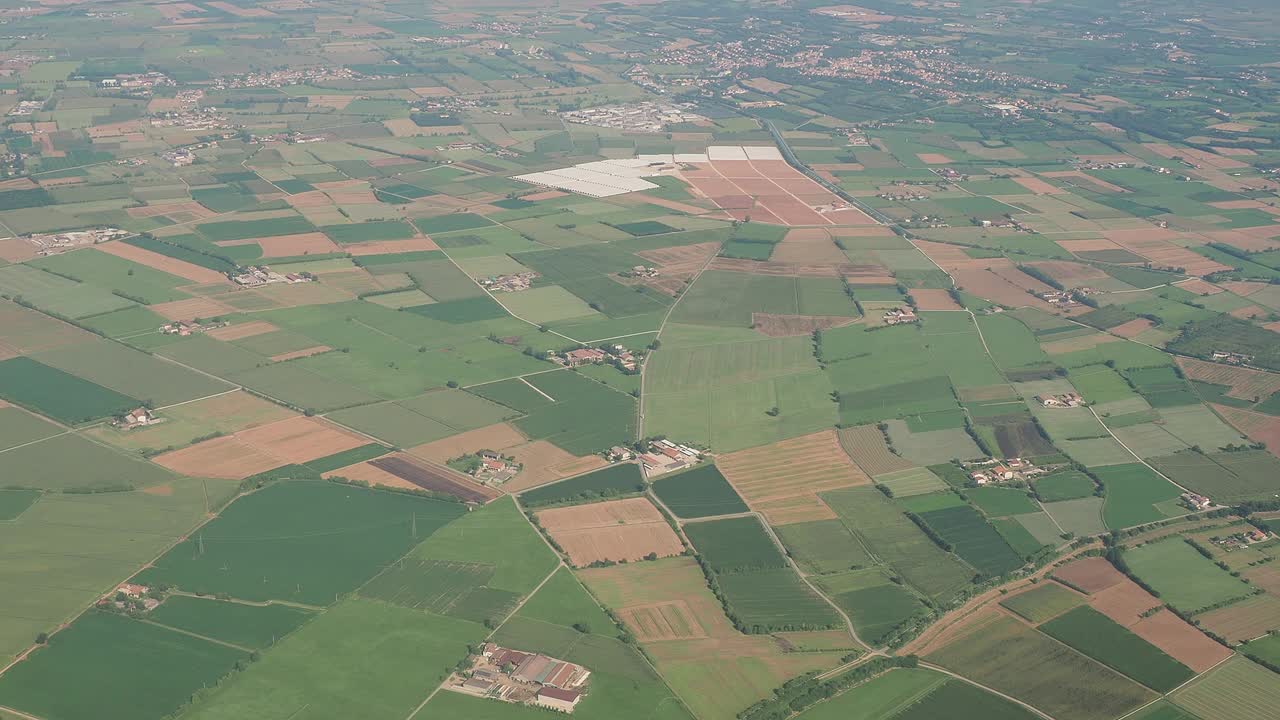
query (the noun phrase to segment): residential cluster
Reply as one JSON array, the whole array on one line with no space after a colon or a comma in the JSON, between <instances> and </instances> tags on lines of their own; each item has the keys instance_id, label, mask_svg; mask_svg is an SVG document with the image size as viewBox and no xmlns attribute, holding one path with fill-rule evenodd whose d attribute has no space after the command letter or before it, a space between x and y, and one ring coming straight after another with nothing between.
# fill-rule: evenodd
<instances>
[{"instance_id":1,"label":"residential cluster","mask_svg":"<svg viewBox=\"0 0 1280 720\"><path fill-rule=\"evenodd\" d=\"M1047 471L1038 467L1025 458L1008 458L1003 460L997 459L992 459L966 464L970 480L978 486L1016 481L1025 481L1030 478L1043 474Z\"/></svg>"},{"instance_id":2,"label":"residential cluster","mask_svg":"<svg viewBox=\"0 0 1280 720\"><path fill-rule=\"evenodd\" d=\"M1239 532L1226 536L1215 536L1210 538L1211 542L1223 547L1229 552L1236 549L1245 549L1252 545L1268 541L1276 537L1274 533L1268 532L1254 527L1250 527Z\"/></svg>"},{"instance_id":3,"label":"residential cluster","mask_svg":"<svg viewBox=\"0 0 1280 720\"><path fill-rule=\"evenodd\" d=\"M1235 365L1243 365L1249 363L1253 356L1231 351L1214 350L1211 356L1214 361Z\"/></svg>"},{"instance_id":4,"label":"residential cluster","mask_svg":"<svg viewBox=\"0 0 1280 720\"><path fill-rule=\"evenodd\" d=\"M678 444L666 439L650 440L647 451L638 454L647 478L692 466L698 463L702 458L701 451L683 444Z\"/></svg>"},{"instance_id":5,"label":"residential cluster","mask_svg":"<svg viewBox=\"0 0 1280 720\"><path fill-rule=\"evenodd\" d=\"M122 612L135 613L148 612L158 606L164 598L147 586L129 583L123 583L112 592L102 597L97 604L100 608L117 610Z\"/></svg>"},{"instance_id":6,"label":"residential cluster","mask_svg":"<svg viewBox=\"0 0 1280 720\"><path fill-rule=\"evenodd\" d=\"M127 431L141 427L146 427L164 422L165 418L158 417L153 411L145 407L139 407L123 415L117 417L113 419L111 424L118 429Z\"/></svg>"},{"instance_id":7,"label":"residential cluster","mask_svg":"<svg viewBox=\"0 0 1280 720\"><path fill-rule=\"evenodd\" d=\"M193 334L228 326L230 323L226 321L216 321L200 322L196 320L187 321L183 320L178 320L163 325L159 328L159 332L166 335L176 335L182 337L187 337Z\"/></svg>"},{"instance_id":8,"label":"residential cluster","mask_svg":"<svg viewBox=\"0 0 1280 720\"><path fill-rule=\"evenodd\" d=\"M260 73L252 73L231 78L217 78L213 84L213 88L224 89L255 87L278 88L294 85L309 85L330 83L337 81L363 79L374 79L378 76L366 76L347 67L317 67L286 69Z\"/></svg>"},{"instance_id":9,"label":"residential cluster","mask_svg":"<svg viewBox=\"0 0 1280 720\"><path fill-rule=\"evenodd\" d=\"M1185 492L1180 495L1180 499L1183 504L1194 511L1200 511L1208 509L1212 507L1213 503L1208 497L1192 492Z\"/></svg>"},{"instance_id":10,"label":"residential cluster","mask_svg":"<svg viewBox=\"0 0 1280 720\"><path fill-rule=\"evenodd\" d=\"M670 125L680 123L706 121L705 117L694 112L695 105L684 103L676 104L646 101L641 102L561 112L560 116L568 122L599 127L619 129L630 132L660 132Z\"/></svg>"},{"instance_id":11,"label":"residential cluster","mask_svg":"<svg viewBox=\"0 0 1280 720\"><path fill-rule=\"evenodd\" d=\"M508 481L520 472L522 466L515 462L514 458L503 456L496 452L488 450L481 450L477 455L470 474L477 480L487 485L500 485Z\"/></svg>"},{"instance_id":12,"label":"residential cluster","mask_svg":"<svg viewBox=\"0 0 1280 720\"><path fill-rule=\"evenodd\" d=\"M591 672L582 666L538 653L530 653L485 643L478 654L472 655L472 669L450 678L445 687L456 692L514 703L527 704L568 713L573 712L582 697Z\"/></svg>"},{"instance_id":13,"label":"residential cluster","mask_svg":"<svg viewBox=\"0 0 1280 720\"><path fill-rule=\"evenodd\" d=\"M532 270L518 273L501 275L478 279L479 284L489 291L512 292L527 290L531 287L533 281L539 277L539 273Z\"/></svg>"},{"instance_id":14,"label":"residential cluster","mask_svg":"<svg viewBox=\"0 0 1280 720\"><path fill-rule=\"evenodd\" d=\"M640 357L621 344L599 346L599 348L580 348L559 353L552 356L552 361L564 366L572 368L588 364L612 364L625 372L638 372Z\"/></svg>"},{"instance_id":15,"label":"residential cluster","mask_svg":"<svg viewBox=\"0 0 1280 720\"><path fill-rule=\"evenodd\" d=\"M887 325L895 325L913 323L919 322L919 317L912 307L906 306L901 307L888 310L883 316L883 322Z\"/></svg>"},{"instance_id":16,"label":"residential cluster","mask_svg":"<svg viewBox=\"0 0 1280 720\"><path fill-rule=\"evenodd\" d=\"M252 266L245 269L242 273L230 276L234 282L245 287L257 287L274 283L284 283L293 284L313 281L309 273L278 273L265 266Z\"/></svg>"},{"instance_id":17,"label":"residential cluster","mask_svg":"<svg viewBox=\"0 0 1280 720\"><path fill-rule=\"evenodd\" d=\"M58 254L68 250L87 245L91 245L115 239L129 236L131 232L117 228L102 228L98 229L47 234L39 233L29 235L22 238L38 248L38 254L44 256Z\"/></svg>"},{"instance_id":18,"label":"residential cluster","mask_svg":"<svg viewBox=\"0 0 1280 720\"><path fill-rule=\"evenodd\" d=\"M45 100L24 100L19 102L7 112L7 116L28 116L42 110L45 104Z\"/></svg>"},{"instance_id":19,"label":"residential cluster","mask_svg":"<svg viewBox=\"0 0 1280 720\"><path fill-rule=\"evenodd\" d=\"M1082 304L1078 298L1081 296L1086 296L1092 292L1089 288L1081 288L1073 290L1056 290L1036 293L1037 297L1056 307L1063 308L1069 308L1082 306Z\"/></svg>"}]
</instances>

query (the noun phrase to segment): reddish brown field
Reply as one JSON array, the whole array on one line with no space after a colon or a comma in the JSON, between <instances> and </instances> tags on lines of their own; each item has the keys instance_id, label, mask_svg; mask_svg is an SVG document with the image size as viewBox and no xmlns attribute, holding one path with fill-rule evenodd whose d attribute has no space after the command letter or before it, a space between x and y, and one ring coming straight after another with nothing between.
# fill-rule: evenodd
<instances>
[{"instance_id":1,"label":"reddish brown field","mask_svg":"<svg viewBox=\"0 0 1280 720\"><path fill-rule=\"evenodd\" d=\"M439 246L432 240L425 237L401 240L381 241L349 244L344 246L345 250L354 256L359 256L438 250Z\"/></svg>"},{"instance_id":2,"label":"reddish brown field","mask_svg":"<svg viewBox=\"0 0 1280 720\"><path fill-rule=\"evenodd\" d=\"M1193 278L1186 281L1180 282L1176 284L1179 288L1202 296L1213 295L1224 292L1223 288L1199 278Z\"/></svg>"},{"instance_id":3,"label":"reddish brown field","mask_svg":"<svg viewBox=\"0 0 1280 720\"><path fill-rule=\"evenodd\" d=\"M1133 338L1154 327L1154 323L1145 318L1137 318L1109 329L1108 332L1122 338Z\"/></svg>"},{"instance_id":4,"label":"reddish brown field","mask_svg":"<svg viewBox=\"0 0 1280 720\"><path fill-rule=\"evenodd\" d=\"M1171 242L1179 235L1167 229L1153 227L1149 229L1131 230L1115 230L1105 231L1104 235L1129 251L1147 258L1154 264L1161 267L1182 267L1188 274L1201 275L1232 269Z\"/></svg>"},{"instance_id":5,"label":"reddish brown field","mask_svg":"<svg viewBox=\"0 0 1280 720\"><path fill-rule=\"evenodd\" d=\"M12 263L24 262L39 256L36 246L20 238L5 238L0 240L0 259Z\"/></svg>"},{"instance_id":6,"label":"reddish brown field","mask_svg":"<svg viewBox=\"0 0 1280 720\"><path fill-rule=\"evenodd\" d=\"M536 514L539 523L563 550L573 565L580 567L599 561L637 561L654 552L661 557L678 555L685 550L682 542L655 507L646 498L632 498L577 506L545 510Z\"/></svg>"},{"instance_id":7,"label":"reddish brown field","mask_svg":"<svg viewBox=\"0 0 1280 720\"><path fill-rule=\"evenodd\" d=\"M911 289L910 296L915 299L919 310L926 311L963 311L962 307L953 299L948 291L940 289Z\"/></svg>"},{"instance_id":8,"label":"reddish brown field","mask_svg":"<svg viewBox=\"0 0 1280 720\"><path fill-rule=\"evenodd\" d=\"M225 284L229 282L226 276L213 270L172 258L119 241L95 245L93 250L109 253L167 273L191 280L197 283L221 283Z\"/></svg>"},{"instance_id":9,"label":"reddish brown field","mask_svg":"<svg viewBox=\"0 0 1280 720\"><path fill-rule=\"evenodd\" d=\"M1280 628L1280 599L1264 593L1198 616L1202 626L1233 643L1247 641L1261 636L1273 629Z\"/></svg>"},{"instance_id":10,"label":"reddish brown field","mask_svg":"<svg viewBox=\"0 0 1280 720\"><path fill-rule=\"evenodd\" d=\"M962 246L934 242L923 240L910 241L937 265L948 271L952 271L963 268L980 268L985 266L984 261L969 257Z\"/></svg>"},{"instance_id":11,"label":"reddish brown field","mask_svg":"<svg viewBox=\"0 0 1280 720\"><path fill-rule=\"evenodd\" d=\"M1270 314L1271 311L1258 305L1251 305L1231 310L1228 314L1234 317L1242 319L1252 319L1261 318Z\"/></svg>"},{"instance_id":12,"label":"reddish brown field","mask_svg":"<svg viewBox=\"0 0 1280 720\"><path fill-rule=\"evenodd\" d=\"M771 256L771 261L804 265L829 264L834 265L848 264L848 258L835 244L828 232L823 228L798 228L790 231L775 248Z\"/></svg>"},{"instance_id":13,"label":"reddish brown field","mask_svg":"<svg viewBox=\"0 0 1280 720\"><path fill-rule=\"evenodd\" d=\"M421 489L417 485L398 476L376 467L366 461L330 472L323 475L325 479L336 478L343 478L347 480L367 482L371 485L403 489Z\"/></svg>"},{"instance_id":14,"label":"reddish brown field","mask_svg":"<svg viewBox=\"0 0 1280 720\"><path fill-rule=\"evenodd\" d=\"M1104 557L1089 557L1074 561L1054 571L1053 576L1063 581L1067 584L1091 594L1098 592L1122 582L1126 582L1127 578L1112 566Z\"/></svg>"},{"instance_id":15,"label":"reddish brown field","mask_svg":"<svg viewBox=\"0 0 1280 720\"><path fill-rule=\"evenodd\" d=\"M1243 571L1244 576L1249 579L1251 583L1273 595L1280 595L1280 567L1274 561L1252 568L1247 569Z\"/></svg>"},{"instance_id":16,"label":"reddish brown field","mask_svg":"<svg viewBox=\"0 0 1280 720\"><path fill-rule=\"evenodd\" d=\"M256 243L262 247L264 257L289 257L310 254L325 254L339 251L339 247L323 233L317 232L305 233L252 239L250 242Z\"/></svg>"},{"instance_id":17,"label":"reddish brown field","mask_svg":"<svg viewBox=\"0 0 1280 720\"><path fill-rule=\"evenodd\" d=\"M1161 605L1161 601L1125 577L1125 580L1092 594L1090 603L1094 608L1118 623L1127 627L1137 624L1141 619L1142 614Z\"/></svg>"},{"instance_id":18,"label":"reddish brown field","mask_svg":"<svg viewBox=\"0 0 1280 720\"><path fill-rule=\"evenodd\" d=\"M1066 191L1039 178L1031 177L1014 177L1013 180L1034 194L1064 194Z\"/></svg>"},{"instance_id":19,"label":"reddish brown field","mask_svg":"<svg viewBox=\"0 0 1280 720\"><path fill-rule=\"evenodd\" d=\"M978 268L979 269L958 269L951 272L959 288L977 296L1010 307L1030 306L1047 311L1052 311L1053 307L1044 301L1027 293L1025 289L1014 284L1004 277L990 270Z\"/></svg>"},{"instance_id":20,"label":"reddish brown field","mask_svg":"<svg viewBox=\"0 0 1280 720\"><path fill-rule=\"evenodd\" d=\"M749 505L764 515L772 525L835 517L818 499L817 493L834 489L868 484L872 481L842 450L832 429L756 448L730 453L720 457L717 464L724 475Z\"/></svg>"},{"instance_id":21,"label":"reddish brown field","mask_svg":"<svg viewBox=\"0 0 1280 720\"><path fill-rule=\"evenodd\" d=\"M1253 441L1265 443L1269 452L1274 455L1280 452L1280 417L1268 415L1222 405L1210 405L1216 411L1230 424Z\"/></svg>"},{"instance_id":22,"label":"reddish brown field","mask_svg":"<svg viewBox=\"0 0 1280 720\"><path fill-rule=\"evenodd\" d=\"M369 461L370 465L408 482L421 489L451 495L468 502L485 503L501 495L496 490L477 484L464 475L441 465L430 464L403 454L398 453Z\"/></svg>"}]
</instances>

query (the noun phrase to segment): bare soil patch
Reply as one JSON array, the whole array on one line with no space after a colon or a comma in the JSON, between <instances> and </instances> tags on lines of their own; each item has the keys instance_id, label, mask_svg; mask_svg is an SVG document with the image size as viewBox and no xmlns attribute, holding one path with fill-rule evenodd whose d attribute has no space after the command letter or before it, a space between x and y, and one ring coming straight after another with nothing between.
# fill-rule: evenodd
<instances>
[{"instance_id":1,"label":"bare soil patch","mask_svg":"<svg viewBox=\"0 0 1280 720\"><path fill-rule=\"evenodd\" d=\"M1149 320L1145 318L1138 318L1111 328L1107 331L1114 335L1124 338L1133 338L1154 327L1154 324Z\"/></svg>"},{"instance_id":2,"label":"bare soil patch","mask_svg":"<svg viewBox=\"0 0 1280 720\"><path fill-rule=\"evenodd\" d=\"M1131 581L1126 578L1124 582L1119 582L1092 595L1090 603L1094 608L1118 623L1127 627L1137 624L1141 619L1143 613L1161 605L1161 601Z\"/></svg>"},{"instance_id":3,"label":"bare soil patch","mask_svg":"<svg viewBox=\"0 0 1280 720\"><path fill-rule=\"evenodd\" d=\"M939 289L912 289L909 294L916 300L919 311L960 311L964 310L951 296L947 290Z\"/></svg>"},{"instance_id":4,"label":"bare soil patch","mask_svg":"<svg viewBox=\"0 0 1280 720\"><path fill-rule=\"evenodd\" d=\"M315 355L330 351L332 348L326 345L319 345L294 351L271 356L270 359L274 362L281 362Z\"/></svg>"},{"instance_id":5,"label":"bare soil patch","mask_svg":"<svg viewBox=\"0 0 1280 720\"><path fill-rule=\"evenodd\" d=\"M1167 609L1163 609L1150 617L1143 619L1129 629L1136 634L1162 650L1172 657L1198 673L1204 672L1231 655L1232 651L1211 639Z\"/></svg>"},{"instance_id":6,"label":"bare soil patch","mask_svg":"<svg viewBox=\"0 0 1280 720\"><path fill-rule=\"evenodd\" d=\"M339 247L323 233L316 232L291 235L258 238L251 240L262 247L264 257L290 257L311 254L325 254L339 251Z\"/></svg>"},{"instance_id":7,"label":"bare soil patch","mask_svg":"<svg viewBox=\"0 0 1280 720\"><path fill-rule=\"evenodd\" d=\"M283 465L279 458L240 441L234 436L224 436L154 457L152 461L181 475L239 480Z\"/></svg>"},{"instance_id":8,"label":"bare soil patch","mask_svg":"<svg viewBox=\"0 0 1280 720\"><path fill-rule=\"evenodd\" d=\"M1216 411L1229 423L1251 440L1264 443L1273 455L1280 453L1280 417L1273 416L1217 404L1210 406Z\"/></svg>"},{"instance_id":9,"label":"bare soil patch","mask_svg":"<svg viewBox=\"0 0 1280 720\"><path fill-rule=\"evenodd\" d=\"M480 449L503 450L530 442L515 427L507 423L498 423L420 445L407 449L410 454L437 463L445 463L450 459L473 453Z\"/></svg>"},{"instance_id":10,"label":"bare soil patch","mask_svg":"<svg viewBox=\"0 0 1280 720\"><path fill-rule=\"evenodd\" d=\"M652 553L662 557L677 555L684 551L684 545L656 508L645 498L625 499L542 511L536 514L540 524L564 551L573 565L580 567L600 561L637 561Z\"/></svg>"},{"instance_id":11,"label":"bare soil patch","mask_svg":"<svg viewBox=\"0 0 1280 720\"><path fill-rule=\"evenodd\" d=\"M502 452L513 457L523 468L518 475L503 485L502 489L510 494L603 467L609 463L597 455L578 457L546 441L538 440L506 448Z\"/></svg>"},{"instance_id":12,"label":"bare soil patch","mask_svg":"<svg viewBox=\"0 0 1280 720\"><path fill-rule=\"evenodd\" d=\"M322 419L298 416L274 423L241 431L235 435L238 440L279 458L286 463L301 463L368 444L368 439L337 427Z\"/></svg>"},{"instance_id":13,"label":"bare soil patch","mask_svg":"<svg viewBox=\"0 0 1280 720\"><path fill-rule=\"evenodd\" d=\"M1018 184L1035 194L1064 194L1066 191L1039 178L1031 177L1016 177L1012 179Z\"/></svg>"},{"instance_id":14,"label":"bare soil patch","mask_svg":"<svg viewBox=\"0 0 1280 720\"><path fill-rule=\"evenodd\" d=\"M208 331L205 334L218 340L229 341L241 339L276 331L278 327L266 321L252 321L243 323L234 324Z\"/></svg>"},{"instance_id":15,"label":"bare soil patch","mask_svg":"<svg viewBox=\"0 0 1280 720\"><path fill-rule=\"evenodd\" d=\"M936 153L916 153L917 158L922 162L929 164L948 164L953 162L953 160L944 154Z\"/></svg>"},{"instance_id":16,"label":"bare soil patch","mask_svg":"<svg viewBox=\"0 0 1280 720\"><path fill-rule=\"evenodd\" d=\"M353 481L363 481L375 486L404 489L420 489L418 485L372 465L367 461L329 472L322 476L327 479L336 478L342 478Z\"/></svg>"},{"instance_id":17,"label":"bare soil patch","mask_svg":"<svg viewBox=\"0 0 1280 720\"><path fill-rule=\"evenodd\" d=\"M425 237L401 240L385 241L376 241L346 245L344 249L354 256L374 255L422 251L438 250L439 246L432 240Z\"/></svg>"},{"instance_id":18,"label":"bare soil patch","mask_svg":"<svg viewBox=\"0 0 1280 720\"><path fill-rule=\"evenodd\" d=\"M235 313L230 307L210 298L192 298L190 299L157 304L149 306L152 311L169 320L190 320L197 317L208 318Z\"/></svg>"}]
</instances>

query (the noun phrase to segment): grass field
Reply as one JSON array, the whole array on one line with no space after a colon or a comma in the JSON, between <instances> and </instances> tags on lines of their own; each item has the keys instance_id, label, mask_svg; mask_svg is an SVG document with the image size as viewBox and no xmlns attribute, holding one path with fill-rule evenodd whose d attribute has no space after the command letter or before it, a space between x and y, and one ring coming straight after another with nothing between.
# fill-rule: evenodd
<instances>
[{"instance_id":1,"label":"grass field","mask_svg":"<svg viewBox=\"0 0 1280 720\"><path fill-rule=\"evenodd\" d=\"M1106 720L1117 717L1154 698L1154 694L1102 665L1075 652L1039 633L1017 620L1006 616L992 615L982 621L976 621L970 631L957 637L941 649L928 655L927 659L1027 703L1061 720Z\"/></svg>"},{"instance_id":2,"label":"grass field","mask_svg":"<svg viewBox=\"0 0 1280 720\"><path fill-rule=\"evenodd\" d=\"M4 458L6 474L4 482L16 486L56 491L141 489L160 485L174 479L172 473L159 466L102 445L77 434L64 434L5 451Z\"/></svg>"},{"instance_id":3,"label":"grass field","mask_svg":"<svg viewBox=\"0 0 1280 720\"><path fill-rule=\"evenodd\" d=\"M821 629L840 625L842 621L829 604L805 585L790 568L771 570L757 570L716 575L717 581L729 604L731 613L747 631L756 633L789 630Z\"/></svg>"},{"instance_id":4,"label":"grass field","mask_svg":"<svg viewBox=\"0 0 1280 720\"><path fill-rule=\"evenodd\" d=\"M948 682L946 675L929 670L920 668L896 670L883 674L823 702L814 705L797 716L797 720L879 720L896 716L900 712L924 698L937 688Z\"/></svg>"},{"instance_id":5,"label":"grass field","mask_svg":"<svg viewBox=\"0 0 1280 720\"><path fill-rule=\"evenodd\" d=\"M947 597L971 580L972 571L939 548L879 491L869 486L823 493L821 497L859 537L868 550L895 569L911 584L925 594L935 598Z\"/></svg>"},{"instance_id":6,"label":"grass field","mask_svg":"<svg viewBox=\"0 0 1280 720\"><path fill-rule=\"evenodd\" d=\"M72 425L128 412L141 404L138 400L25 357L14 357L0 362L0 397L13 403L22 405L64 423Z\"/></svg>"},{"instance_id":7,"label":"grass field","mask_svg":"<svg viewBox=\"0 0 1280 720\"><path fill-rule=\"evenodd\" d=\"M518 616L571 628L578 626L585 627L589 633L610 637L617 635L617 626L579 581L569 568L561 567L543 586L520 607Z\"/></svg>"},{"instance_id":8,"label":"grass field","mask_svg":"<svg viewBox=\"0 0 1280 720\"><path fill-rule=\"evenodd\" d=\"M519 496L522 506L533 507L553 504L586 501L639 492L644 489L644 479L638 464L626 463L611 466L582 475L547 485L523 493Z\"/></svg>"},{"instance_id":9,"label":"grass field","mask_svg":"<svg viewBox=\"0 0 1280 720\"><path fill-rule=\"evenodd\" d=\"M203 528L169 552L141 574L140 582L164 582L187 590L210 593L225 592L236 598L259 601L277 599L328 606L339 594L352 591L436 529L463 514L462 505L325 482L278 482L236 501ZM308 513L295 512L297 507L307 507Z\"/></svg>"},{"instance_id":10,"label":"grass field","mask_svg":"<svg viewBox=\"0 0 1280 720\"><path fill-rule=\"evenodd\" d=\"M932 472L925 468L918 467L899 471L876 476L876 483L887 487L892 493L894 497L905 497L948 490L948 486Z\"/></svg>"},{"instance_id":11,"label":"grass field","mask_svg":"<svg viewBox=\"0 0 1280 720\"><path fill-rule=\"evenodd\" d=\"M1091 496L1095 489L1093 481L1083 473L1078 471L1068 470L1069 471L1056 472L1038 479L1034 483L1034 487L1037 493L1043 501L1048 502L1077 499Z\"/></svg>"},{"instance_id":12,"label":"grass field","mask_svg":"<svg viewBox=\"0 0 1280 720\"><path fill-rule=\"evenodd\" d=\"M231 390L233 386L226 382L105 339L96 339L90 342L33 354L36 360L116 391L159 407L188 401Z\"/></svg>"},{"instance_id":13,"label":"grass field","mask_svg":"<svg viewBox=\"0 0 1280 720\"><path fill-rule=\"evenodd\" d=\"M985 691L969 683L951 678L894 717L898 720L930 720L941 717L973 717L985 720L1032 720L1038 716L1018 704Z\"/></svg>"},{"instance_id":14,"label":"grass field","mask_svg":"<svg viewBox=\"0 0 1280 720\"><path fill-rule=\"evenodd\" d=\"M1230 504L1248 500L1271 500L1280 490L1280 461L1265 451L1226 452L1203 454L1192 450L1150 459L1151 464L1174 481L1224 504Z\"/></svg>"},{"instance_id":15,"label":"grass field","mask_svg":"<svg viewBox=\"0 0 1280 720\"><path fill-rule=\"evenodd\" d=\"M874 646L880 645L896 627L916 613L924 610L924 606L915 595L890 579L880 568L873 568L819 577L816 581L828 596L849 615L860 638Z\"/></svg>"},{"instance_id":16,"label":"grass field","mask_svg":"<svg viewBox=\"0 0 1280 720\"><path fill-rule=\"evenodd\" d=\"M786 568L785 560L755 516L691 523L684 526L685 533L709 567L717 573L727 573L751 570Z\"/></svg>"},{"instance_id":17,"label":"grass field","mask_svg":"<svg viewBox=\"0 0 1280 720\"><path fill-rule=\"evenodd\" d=\"M1073 533L1078 536L1098 535L1106 530L1102 515L1103 498L1091 497L1042 504L1044 509L1062 531Z\"/></svg>"},{"instance_id":18,"label":"grass field","mask_svg":"<svg viewBox=\"0 0 1280 720\"><path fill-rule=\"evenodd\" d=\"M275 604L260 606L176 595L166 599L159 607L148 613L147 619L152 622L252 649L261 649L271 647L309 620L314 614L305 610L285 605Z\"/></svg>"},{"instance_id":19,"label":"grass field","mask_svg":"<svg viewBox=\"0 0 1280 720\"><path fill-rule=\"evenodd\" d=\"M1033 623L1038 624L1056 617L1082 604L1085 600L1077 594L1053 582L1041 582L1038 586L1028 591L1019 593L1001 601L1001 605Z\"/></svg>"},{"instance_id":20,"label":"grass field","mask_svg":"<svg viewBox=\"0 0 1280 720\"><path fill-rule=\"evenodd\" d=\"M381 600L405 607L479 622L487 620L498 621L506 615L520 597L512 592L492 589L485 586L495 572L492 564L434 560L417 556L400 560L384 570L362 587L359 592L362 597Z\"/></svg>"},{"instance_id":21,"label":"grass field","mask_svg":"<svg viewBox=\"0 0 1280 720\"><path fill-rule=\"evenodd\" d=\"M1172 690L1196 675L1191 669L1171 658L1160 650L1101 613L1089 607L1078 607L1040 626L1041 631L1143 684L1161 693Z\"/></svg>"},{"instance_id":22,"label":"grass field","mask_svg":"<svg viewBox=\"0 0 1280 720\"><path fill-rule=\"evenodd\" d=\"M705 464L683 473L658 479L653 484L654 492L666 507L677 516L683 518L696 518L745 512L749 509L714 464Z\"/></svg>"},{"instance_id":23,"label":"grass field","mask_svg":"<svg viewBox=\"0 0 1280 720\"><path fill-rule=\"evenodd\" d=\"M1179 537L1172 537L1125 550L1121 557L1130 570L1152 588L1160 599L1186 613L1194 613L1199 610L1231 599L1243 597L1251 592L1250 586L1235 578L1220 568Z\"/></svg>"},{"instance_id":24,"label":"grass field","mask_svg":"<svg viewBox=\"0 0 1280 720\"><path fill-rule=\"evenodd\" d=\"M443 389L429 392L408 399L341 410L327 415L330 419L400 447L411 447L455 434L501 422L516 415L514 410L461 390Z\"/></svg>"},{"instance_id":25,"label":"grass field","mask_svg":"<svg viewBox=\"0 0 1280 720\"><path fill-rule=\"evenodd\" d=\"M319 720L359 717L375 720L403 720L466 652L467 645L483 638L487 632L482 625L372 601L351 599L334 606L264 655L261 660L195 704L184 717L206 720L272 716L283 708ZM326 661L341 656L342 662Z\"/></svg>"},{"instance_id":26,"label":"grass field","mask_svg":"<svg viewBox=\"0 0 1280 720\"><path fill-rule=\"evenodd\" d=\"M634 441L635 427L635 398L571 371L540 373L529 377L525 380L547 396L555 398L555 402L530 410L528 416L514 421L515 425L530 438L546 440L575 455L588 455L615 445L629 445Z\"/></svg>"},{"instance_id":27,"label":"grass field","mask_svg":"<svg viewBox=\"0 0 1280 720\"><path fill-rule=\"evenodd\" d=\"M1275 708L1280 706L1280 683L1275 674L1243 657L1236 657L1211 671L1175 694L1172 699L1176 704L1192 712L1202 720L1262 720L1273 716Z\"/></svg>"},{"instance_id":28,"label":"grass field","mask_svg":"<svg viewBox=\"0 0 1280 720\"><path fill-rule=\"evenodd\" d=\"M53 436L62 432L61 428L38 416L16 407L0 407L0 450L5 450Z\"/></svg>"},{"instance_id":29,"label":"grass field","mask_svg":"<svg viewBox=\"0 0 1280 720\"><path fill-rule=\"evenodd\" d=\"M1023 490L1011 488L977 488L966 490L964 494L976 507L989 517L1002 517L1019 514L1037 512L1040 508Z\"/></svg>"},{"instance_id":30,"label":"grass field","mask_svg":"<svg viewBox=\"0 0 1280 720\"><path fill-rule=\"evenodd\" d=\"M1174 485L1143 464L1134 463L1093 468L1093 472L1101 483L1106 493L1103 511L1104 521L1108 528L1118 529L1155 521L1183 511L1179 508L1171 508L1168 513L1160 508L1170 508L1171 501L1176 501L1182 491Z\"/></svg>"},{"instance_id":31,"label":"grass field","mask_svg":"<svg viewBox=\"0 0 1280 720\"><path fill-rule=\"evenodd\" d=\"M248 653L114 614L91 612L51 638L50 644L0 676L0 704L43 717L64 720L89 720L105 717L168 717L201 688L215 683L247 657ZM75 692L65 692L67 677L77 677Z\"/></svg>"}]
</instances>

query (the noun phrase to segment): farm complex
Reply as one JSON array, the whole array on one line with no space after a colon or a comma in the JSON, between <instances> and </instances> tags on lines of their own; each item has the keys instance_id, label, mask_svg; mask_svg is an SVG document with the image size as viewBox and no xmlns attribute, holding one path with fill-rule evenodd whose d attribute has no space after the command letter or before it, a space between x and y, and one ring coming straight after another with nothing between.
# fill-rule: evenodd
<instances>
[{"instance_id":1,"label":"farm complex","mask_svg":"<svg viewBox=\"0 0 1280 720\"><path fill-rule=\"evenodd\" d=\"M534 720L559 715L604 720L1275 720L1280 702L1280 15L1274 1L870 0L857 6L770 0L183 0L0 0L0 720Z\"/></svg>"}]
</instances>

